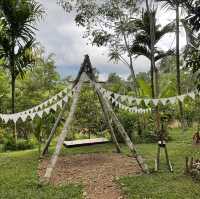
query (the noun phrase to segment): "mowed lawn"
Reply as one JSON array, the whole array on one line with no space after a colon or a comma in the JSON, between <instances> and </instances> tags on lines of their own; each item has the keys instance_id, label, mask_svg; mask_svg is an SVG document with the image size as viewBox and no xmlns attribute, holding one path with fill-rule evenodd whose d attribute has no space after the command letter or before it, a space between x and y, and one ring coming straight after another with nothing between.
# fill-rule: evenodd
<instances>
[{"instance_id":1,"label":"mowed lawn","mask_svg":"<svg viewBox=\"0 0 200 199\"><path fill-rule=\"evenodd\" d=\"M134 176L121 178L118 182L121 184L122 189L129 199L135 199L139 198L144 199L155 199L159 198L166 199L200 199L200 183L193 181L190 176L186 176L184 173L185 165L185 156L189 156L200 157L200 147L196 147L192 146L192 131L190 130L183 132L180 130L174 130L170 132L174 140L168 144L169 157L174 167L174 173L168 172L164 157L161 158L161 171L157 173L153 173L149 175ZM38 164L38 155L37 150L33 150L29 151L25 151L6 153L0 153L0 199L36 199L48 199L52 198L59 199L81 199L83 194L83 189L82 185L66 185L55 187L48 185L41 187L38 182L37 170ZM113 151L114 147L110 144L100 145L88 147L82 147L70 149L64 149L63 147L62 155L82 153ZM150 167L153 168L157 149L155 144L142 144L137 146L139 151L145 158ZM124 146L124 152L127 153L127 148Z\"/></svg>"}]
</instances>

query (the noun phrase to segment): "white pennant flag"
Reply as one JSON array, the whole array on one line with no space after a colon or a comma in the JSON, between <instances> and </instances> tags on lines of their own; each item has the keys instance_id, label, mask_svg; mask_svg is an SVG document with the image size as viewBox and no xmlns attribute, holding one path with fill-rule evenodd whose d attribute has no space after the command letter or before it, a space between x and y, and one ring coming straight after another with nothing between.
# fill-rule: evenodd
<instances>
[{"instance_id":1,"label":"white pennant flag","mask_svg":"<svg viewBox=\"0 0 200 199\"><path fill-rule=\"evenodd\" d=\"M139 105L140 105L140 104L142 100L138 98L136 98L136 104Z\"/></svg>"},{"instance_id":2,"label":"white pennant flag","mask_svg":"<svg viewBox=\"0 0 200 199\"><path fill-rule=\"evenodd\" d=\"M36 113L38 114L37 115L41 118L43 117L43 115L44 111L40 111Z\"/></svg>"},{"instance_id":3,"label":"white pennant flag","mask_svg":"<svg viewBox=\"0 0 200 199\"><path fill-rule=\"evenodd\" d=\"M128 100L129 104L132 104L134 99L132 98L134 97L128 97Z\"/></svg>"},{"instance_id":4,"label":"white pennant flag","mask_svg":"<svg viewBox=\"0 0 200 199\"><path fill-rule=\"evenodd\" d=\"M64 102L68 102L68 96L65 96L63 99Z\"/></svg>"},{"instance_id":5,"label":"white pennant flag","mask_svg":"<svg viewBox=\"0 0 200 199\"><path fill-rule=\"evenodd\" d=\"M112 104L115 103L115 99L111 97L111 102Z\"/></svg>"},{"instance_id":6,"label":"white pennant flag","mask_svg":"<svg viewBox=\"0 0 200 199\"><path fill-rule=\"evenodd\" d=\"M48 115L50 112L50 108L47 108L43 111Z\"/></svg>"},{"instance_id":7,"label":"white pennant flag","mask_svg":"<svg viewBox=\"0 0 200 199\"><path fill-rule=\"evenodd\" d=\"M184 95L179 95L181 96L177 96L178 100L181 100L179 101L183 102L186 96Z\"/></svg>"},{"instance_id":8,"label":"white pennant flag","mask_svg":"<svg viewBox=\"0 0 200 199\"><path fill-rule=\"evenodd\" d=\"M21 114L20 117L21 118L23 122L25 122L28 116L27 114Z\"/></svg>"},{"instance_id":9,"label":"white pennant flag","mask_svg":"<svg viewBox=\"0 0 200 199\"><path fill-rule=\"evenodd\" d=\"M54 100L54 98L50 98L47 102L49 103L46 104L52 104ZM56 98L57 100L57 97Z\"/></svg>"},{"instance_id":10,"label":"white pennant flag","mask_svg":"<svg viewBox=\"0 0 200 199\"><path fill-rule=\"evenodd\" d=\"M57 111L57 104L55 104L49 108L53 109L51 110Z\"/></svg>"},{"instance_id":11,"label":"white pennant flag","mask_svg":"<svg viewBox=\"0 0 200 199\"><path fill-rule=\"evenodd\" d=\"M119 106L119 102L117 101L115 101L115 106L118 107Z\"/></svg>"},{"instance_id":12,"label":"white pennant flag","mask_svg":"<svg viewBox=\"0 0 200 199\"><path fill-rule=\"evenodd\" d=\"M61 92L57 94L61 99L63 96L63 92Z\"/></svg>"},{"instance_id":13,"label":"white pennant flag","mask_svg":"<svg viewBox=\"0 0 200 199\"><path fill-rule=\"evenodd\" d=\"M36 112L40 110L40 106L36 106L38 107L35 107Z\"/></svg>"},{"instance_id":14,"label":"white pennant flag","mask_svg":"<svg viewBox=\"0 0 200 199\"><path fill-rule=\"evenodd\" d=\"M160 100L163 105L167 105L166 104L168 100L167 98L164 98L160 99Z\"/></svg>"},{"instance_id":15,"label":"white pennant flag","mask_svg":"<svg viewBox=\"0 0 200 199\"><path fill-rule=\"evenodd\" d=\"M171 97L170 96L169 101L171 104L175 104L176 102L176 97Z\"/></svg>"},{"instance_id":16,"label":"white pennant flag","mask_svg":"<svg viewBox=\"0 0 200 199\"><path fill-rule=\"evenodd\" d=\"M149 105L149 104L151 100L149 99L144 99L144 102L146 106Z\"/></svg>"},{"instance_id":17,"label":"white pennant flag","mask_svg":"<svg viewBox=\"0 0 200 199\"><path fill-rule=\"evenodd\" d=\"M195 99L195 93L193 92L189 93L188 96L192 98L194 101Z\"/></svg>"},{"instance_id":18,"label":"white pennant flag","mask_svg":"<svg viewBox=\"0 0 200 199\"><path fill-rule=\"evenodd\" d=\"M116 93L114 93L114 96L117 100L120 96L120 95Z\"/></svg>"},{"instance_id":19,"label":"white pennant flag","mask_svg":"<svg viewBox=\"0 0 200 199\"><path fill-rule=\"evenodd\" d=\"M61 92L64 93L66 94L68 92L68 88L66 88Z\"/></svg>"},{"instance_id":20,"label":"white pennant flag","mask_svg":"<svg viewBox=\"0 0 200 199\"><path fill-rule=\"evenodd\" d=\"M2 119L3 119L6 124L8 123L9 119L10 119L8 115L3 115Z\"/></svg>"},{"instance_id":21,"label":"white pennant flag","mask_svg":"<svg viewBox=\"0 0 200 199\"><path fill-rule=\"evenodd\" d=\"M17 114L13 114L10 119L15 123L19 120L20 116L18 113Z\"/></svg>"},{"instance_id":22,"label":"white pennant flag","mask_svg":"<svg viewBox=\"0 0 200 199\"><path fill-rule=\"evenodd\" d=\"M62 100L57 103L57 107L62 108Z\"/></svg>"},{"instance_id":23,"label":"white pennant flag","mask_svg":"<svg viewBox=\"0 0 200 199\"><path fill-rule=\"evenodd\" d=\"M43 108L47 107L49 102L47 101L46 101L42 104L42 107L45 107Z\"/></svg>"},{"instance_id":24,"label":"white pennant flag","mask_svg":"<svg viewBox=\"0 0 200 199\"><path fill-rule=\"evenodd\" d=\"M35 118L36 114L37 113L32 113L30 114L29 115L32 120Z\"/></svg>"},{"instance_id":25,"label":"white pennant flag","mask_svg":"<svg viewBox=\"0 0 200 199\"><path fill-rule=\"evenodd\" d=\"M153 104L156 106L158 105L159 101L159 99L152 99Z\"/></svg>"},{"instance_id":26,"label":"white pennant flag","mask_svg":"<svg viewBox=\"0 0 200 199\"><path fill-rule=\"evenodd\" d=\"M126 101L127 97L124 95L121 96L121 101L124 102Z\"/></svg>"}]
</instances>

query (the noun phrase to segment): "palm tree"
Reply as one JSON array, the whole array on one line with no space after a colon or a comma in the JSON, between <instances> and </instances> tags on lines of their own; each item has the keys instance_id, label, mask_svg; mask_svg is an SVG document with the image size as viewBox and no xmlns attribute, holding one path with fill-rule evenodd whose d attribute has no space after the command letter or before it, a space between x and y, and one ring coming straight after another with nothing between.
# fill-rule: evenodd
<instances>
[{"instance_id":1,"label":"palm tree","mask_svg":"<svg viewBox=\"0 0 200 199\"><path fill-rule=\"evenodd\" d=\"M141 19L135 19L134 23L136 30L135 36L135 40L132 45L131 49L131 53L136 55L138 56L142 55L146 57L150 60L152 55L151 49L152 49L151 43L150 26L150 18L152 15L155 19L156 14L156 10L152 10L154 11L150 11L150 16L148 11L144 11L143 10ZM165 35L174 31L174 24L170 23L163 27L154 20L154 25L153 23L154 29L154 37L155 35L154 44L154 57L155 63L161 59L174 54L173 50L164 51L158 48L157 45L158 43ZM154 97L154 90L159 90L155 88L155 83L157 88L158 86L158 82L154 82L153 71L153 69L156 75L158 73L158 69L156 67L154 68L152 62L151 65L151 83L152 97ZM155 80L158 81L158 80L155 76Z\"/></svg>"},{"instance_id":2,"label":"palm tree","mask_svg":"<svg viewBox=\"0 0 200 199\"><path fill-rule=\"evenodd\" d=\"M180 95L181 95L181 85L180 68L180 38L179 34L180 20L180 9L181 3L185 1L186 0L155 0L158 2L163 2L164 4L164 6L169 6L176 11L176 69L177 87L177 94ZM183 119L183 106L181 102L179 100L179 105L181 120Z\"/></svg>"},{"instance_id":3,"label":"palm tree","mask_svg":"<svg viewBox=\"0 0 200 199\"><path fill-rule=\"evenodd\" d=\"M197 31L197 33L200 29L200 0L182 0L181 2L183 7L185 7L187 11L188 15L186 18L186 19L189 23L192 28L192 31Z\"/></svg>"},{"instance_id":4,"label":"palm tree","mask_svg":"<svg viewBox=\"0 0 200 199\"><path fill-rule=\"evenodd\" d=\"M15 83L16 79L19 74L23 77L25 70L29 67L33 66L34 62L33 49L35 41L34 38L34 34L36 22L39 18L41 18L44 12L41 5L33 0L0 0L0 58L4 60L3 66L9 70L11 78L12 106L12 113L15 113Z\"/></svg>"}]
</instances>

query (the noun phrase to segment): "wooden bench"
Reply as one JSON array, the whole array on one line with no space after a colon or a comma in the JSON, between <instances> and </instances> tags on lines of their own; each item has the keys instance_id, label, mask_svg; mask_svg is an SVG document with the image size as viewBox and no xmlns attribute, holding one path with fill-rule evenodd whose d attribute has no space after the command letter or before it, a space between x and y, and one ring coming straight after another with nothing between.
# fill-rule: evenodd
<instances>
[{"instance_id":1,"label":"wooden bench","mask_svg":"<svg viewBox=\"0 0 200 199\"><path fill-rule=\"evenodd\" d=\"M82 146L93 145L98 144L102 144L110 142L108 139L104 138L96 138L92 139L86 139L78 140L68 141L64 141L64 146L68 148Z\"/></svg>"}]
</instances>

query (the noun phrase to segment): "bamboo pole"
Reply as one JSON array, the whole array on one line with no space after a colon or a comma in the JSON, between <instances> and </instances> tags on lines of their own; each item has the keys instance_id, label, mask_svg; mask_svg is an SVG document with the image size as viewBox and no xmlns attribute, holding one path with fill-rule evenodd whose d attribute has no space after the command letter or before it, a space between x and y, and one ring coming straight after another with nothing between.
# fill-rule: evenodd
<instances>
[{"instance_id":1,"label":"bamboo pole","mask_svg":"<svg viewBox=\"0 0 200 199\"><path fill-rule=\"evenodd\" d=\"M121 149L119 144L115 135L114 130L112 126L112 124L109 118L109 114L108 111L104 105L104 100L98 90L96 90L99 100L100 103L102 108L105 120L107 123L110 130L110 135L111 133L112 140L114 143L116 147L117 152L120 153L121 153Z\"/></svg>"},{"instance_id":2,"label":"bamboo pole","mask_svg":"<svg viewBox=\"0 0 200 199\"><path fill-rule=\"evenodd\" d=\"M73 120L73 116L76 110L77 105L80 93L82 84L82 80L81 79L78 85L78 88L75 90L71 107L70 112L66 121L64 125L63 129L59 138L57 142L56 148L52 157L49 164L48 164L44 178L44 182L47 183L48 183L52 175L53 170L55 166L62 147L62 145L67 135L70 128L69 128L72 121Z\"/></svg>"},{"instance_id":3,"label":"bamboo pole","mask_svg":"<svg viewBox=\"0 0 200 199\"><path fill-rule=\"evenodd\" d=\"M46 154L47 154L48 149L54 135L59 124L61 120L67 105L66 101L65 103L57 118L55 123L52 129L47 141L46 142L41 154L41 158L42 157Z\"/></svg>"},{"instance_id":4,"label":"bamboo pole","mask_svg":"<svg viewBox=\"0 0 200 199\"><path fill-rule=\"evenodd\" d=\"M99 89L96 85L96 83L92 81L92 83L95 87L97 91L104 100L104 105L110 114L112 119L116 126L119 132L123 138L125 142L129 149L132 153L136 159L142 171L149 174L148 167L144 162L141 156L137 154L137 152L136 148L130 139L127 133L124 128L121 124L113 110L107 99L104 98Z\"/></svg>"}]
</instances>

